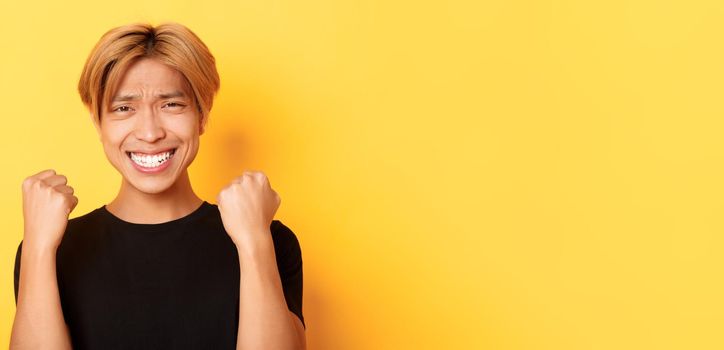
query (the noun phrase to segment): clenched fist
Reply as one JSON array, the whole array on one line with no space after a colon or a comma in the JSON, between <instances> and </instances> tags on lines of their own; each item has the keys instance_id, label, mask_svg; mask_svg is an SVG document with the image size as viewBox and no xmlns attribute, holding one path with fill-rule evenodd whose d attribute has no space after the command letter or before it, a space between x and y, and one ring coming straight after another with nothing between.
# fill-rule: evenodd
<instances>
[{"instance_id":1,"label":"clenched fist","mask_svg":"<svg viewBox=\"0 0 724 350\"><path fill-rule=\"evenodd\" d=\"M231 183L222 189L217 197L217 201L223 224L229 236L237 246L242 246L256 244L262 242L271 242L269 231L270 226L281 200L279 196L271 187L266 175L260 171L245 171L243 175L235 178Z\"/></svg>"},{"instance_id":2,"label":"clenched fist","mask_svg":"<svg viewBox=\"0 0 724 350\"><path fill-rule=\"evenodd\" d=\"M69 215L78 203L78 198L73 195L74 189L67 185L67 178L57 173L51 168L26 178L22 183L23 201L24 230L23 245L41 248L50 248L57 249L65 232L68 221Z\"/></svg>"}]
</instances>

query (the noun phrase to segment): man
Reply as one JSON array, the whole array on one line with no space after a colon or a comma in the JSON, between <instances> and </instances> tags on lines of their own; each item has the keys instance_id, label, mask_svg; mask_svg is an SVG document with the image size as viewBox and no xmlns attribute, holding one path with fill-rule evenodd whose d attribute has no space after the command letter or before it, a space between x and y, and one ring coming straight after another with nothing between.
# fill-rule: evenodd
<instances>
[{"instance_id":1,"label":"man","mask_svg":"<svg viewBox=\"0 0 724 350\"><path fill-rule=\"evenodd\" d=\"M103 35L89 56L77 87L84 103L88 108L108 160L124 178L115 200L78 218L67 220L78 201L66 177L49 169L30 176L23 181L24 236L16 256L15 283L17 310L11 336L11 349L141 349L145 348L192 349L304 349L306 345L302 306L302 270L301 249L294 233L274 217L281 200L261 171L246 171L219 192L216 206L198 197L192 189L187 170L196 155L219 83L214 57L196 35L181 24L169 23L157 26L135 24L115 28Z\"/></svg>"}]
</instances>

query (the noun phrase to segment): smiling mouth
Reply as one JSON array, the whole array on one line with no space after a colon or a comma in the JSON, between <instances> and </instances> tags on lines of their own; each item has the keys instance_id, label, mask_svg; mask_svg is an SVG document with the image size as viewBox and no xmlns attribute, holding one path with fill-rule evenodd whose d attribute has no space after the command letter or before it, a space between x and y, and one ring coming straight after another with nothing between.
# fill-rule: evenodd
<instances>
[{"instance_id":1,"label":"smiling mouth","mask_svg":"<svg viewBox=\"0 0 724 350\"><path fill-rule=\"evenodd\" d=\"M175 148L171 150L152 155L142 154L143 153L126 152L127 156L131 159L131 161L142 167L151 169L158 167L167 162L172 158L175 153L177 149Z\"/></svg>"}]
</instances>

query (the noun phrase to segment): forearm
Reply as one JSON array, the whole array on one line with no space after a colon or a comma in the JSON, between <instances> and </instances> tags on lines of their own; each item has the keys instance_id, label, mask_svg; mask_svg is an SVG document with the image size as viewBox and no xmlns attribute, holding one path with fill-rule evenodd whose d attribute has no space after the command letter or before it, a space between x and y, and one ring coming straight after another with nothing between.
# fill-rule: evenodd
<instances>
[{"instance_id":1,"label":"forearm","mask_svg":"<svg viewBox=\"0 0 724 350\"><path fill-rule=\"evenodd\" d=\"M10 349L71 349L71 342L67 326L64 319L61 306L56 271L56 250L49 248L37 248L24 245L21 257L17 307L11 334Z\"/></svg>"},{"instance_id":2,"label":"forearm","mask_svg":"<svg viewBox=\"0 0 724 350\"><path fill-rule=\"evenodd\" d=\"M238 248L241 272L240 279L239 325L238 332L237 349L241 350L264 349L296 350L302 349L293 321L290 316L283 292L280 276L277 267L273 243L271 239L255 244L247 244Z\"/></svg>"}]
</instances>

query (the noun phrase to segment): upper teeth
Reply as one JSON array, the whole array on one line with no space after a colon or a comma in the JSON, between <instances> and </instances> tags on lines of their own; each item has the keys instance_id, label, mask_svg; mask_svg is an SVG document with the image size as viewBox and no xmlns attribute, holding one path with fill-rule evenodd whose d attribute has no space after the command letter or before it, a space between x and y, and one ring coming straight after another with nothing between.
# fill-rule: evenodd
<instances>
[{"instance_id":1,"label":"upper teeth","mask_svg":"<svg viewBox=\"0 0 724 350\"><path fill-rule=\"evenodd\" d=\"M142 166L149 167L155 167L159 165L167 160L171 157L172 151L165 152L153 155L146 155L138 154L131 152L131 159L136 163Z\"/></svg>"}]
</instances>

